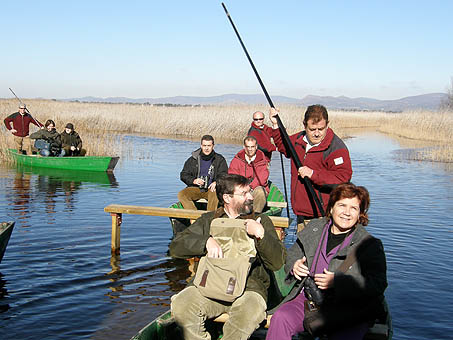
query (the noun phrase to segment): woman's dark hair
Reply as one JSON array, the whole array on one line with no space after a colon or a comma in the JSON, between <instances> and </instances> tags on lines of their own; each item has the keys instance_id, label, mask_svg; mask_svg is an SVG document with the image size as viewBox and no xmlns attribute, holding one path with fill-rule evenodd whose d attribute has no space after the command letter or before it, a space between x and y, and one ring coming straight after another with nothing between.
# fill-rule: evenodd
<instances>
[{"instance_id":1,"label":"woman's dark hair","mask_svg":"<svg viewBox=\"0 0 453 340\"><path fill-rule=\"evenodd\" d=\"M45 125L46 129L49 125L53 124L54 127L56 127L55 122L52 120L50 119L45 122Z\"/></svg>"},{"instance_id":2,"label":"woman's dark hair","mask_svg":"<svg viewBox=\"0 0 453 340\"><path fill-rule=\"evenodd\" d=\"M360 210L358 222L364 226L368 225L368 216L367 212L369 207L370 202L370 198L368 190L362 186L357 186L351 183L343 183L345 184L340 184L331 192L328 204L326 210L326 217L331 218L331 211L336 202L342 199L347 198L351 199L352 198L357 197L360 202Z\"/></svg>"}]
</instances>

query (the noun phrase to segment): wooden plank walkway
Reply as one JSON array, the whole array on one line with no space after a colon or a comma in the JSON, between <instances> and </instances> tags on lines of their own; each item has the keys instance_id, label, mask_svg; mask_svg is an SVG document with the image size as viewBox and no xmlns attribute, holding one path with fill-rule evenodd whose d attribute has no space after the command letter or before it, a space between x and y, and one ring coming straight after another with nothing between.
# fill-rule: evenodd
<instances>
[{"instance_id":1,"label":"wooden plank walkway","mask_svg":"<svg viewBox=\"0 0 453 340\"><path fill-rule=\"evenodd\" d=\"M112 218L111 250L112 254L120 254L120 228L122 221L122 214L129 214L153 216L157 216L177 218L184 218L194 220L208 211L202 210L195 210L183 209L167 208L148 206L120 205L118 204L112 204L105 207L104 211L111 214ZM280 236L282 236L283 232L282 228L287 228L289 224L288 218L284 217L270 216L270 217Z\"/></svg>"}]
</instances>

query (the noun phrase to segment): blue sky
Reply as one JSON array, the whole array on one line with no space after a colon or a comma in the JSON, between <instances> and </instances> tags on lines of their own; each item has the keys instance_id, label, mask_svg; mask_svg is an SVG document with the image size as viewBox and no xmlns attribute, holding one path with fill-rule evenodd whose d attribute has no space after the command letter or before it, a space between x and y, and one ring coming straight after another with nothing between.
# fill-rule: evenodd
<instances>
[{"instance_id":1,"label":"blue sky","mask_svg":"<svg viewBox=\"0 0 453 340\"><path fill-rule=\"evenodd\" d=\"M0 56L0 98L12 97L9 86L22 98L67 98L87 96L108 97L154 98L180 95L191 96L212 96L230 93L255 94L261 90L219 1L210 0L190 1L94 1L29 1L1 1L0 8L1 49ZM453 19L453 1L282 1L232 0L225 3L270 95L279 95L302 98L308 94L389 99L434 92L445 92L453 75Z\"/></svg>"}]
</instances>

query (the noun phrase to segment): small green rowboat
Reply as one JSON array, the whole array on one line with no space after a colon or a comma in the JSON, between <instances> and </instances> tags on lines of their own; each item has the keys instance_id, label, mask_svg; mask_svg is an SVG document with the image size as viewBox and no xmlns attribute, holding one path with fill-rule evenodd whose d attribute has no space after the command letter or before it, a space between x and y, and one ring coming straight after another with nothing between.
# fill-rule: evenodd
<instances>
[{"instance_id":1,"label":"small green rowboat","mask_svg":"<svg viewBox=\"0 0 453 340\"><path fill-rule=\"evenodd\" d=\"M10 238L12 232L14 227L15 222L1 222L0 225L0 261L1 263L3 257Z\"/></svg>"},{"instance_id":2,"label":"small green rowboat","mask_svg":"<svg viewBox=\"0 0 453 340\"><path fill-rule=\"evenodd\" d=\"M267 198L267 204L263 213L269 216L281 216L282 210L286 206L286 202L283 194L275 184L271 183L270 188L269 194ZM170 218L171 223L174 235L188 227L190 225L190 221L188 219L174 218ZM207 205L205 200L200 200L194 203L199 210L205 210ZM179 209L183 209L182 203L178 202L170 206L170 208Z\"/></svg>"},{"instance_id":3,"label":"small green rowboat","mask_svg":"<svg viewBox=\"0 0 453 340\"><path fill-rule=\"evenodd\" d=\"M147 325L136 334L131 340L184 340L182 331L171 315L171 311L169 310L158 317ZM365 336L363 340L391 340L393 335L393 329L391 316L385 299L384 304L386 314L382 319L378 319ZM274 292L274 296L286 296L289 292L291 287L289 287L283 283L285 274L283 268L274 273L273 286L272 284L269 291ZM223 322L214 320L207 320L205 326L207 330L211 335L211 339L216 340L220 340L222 337ZM267 331L264 322L252 335L250 339L254 340L259 339L265 339ZM308 332L304 332L293 337L293 340L315 340ZM268 302L272 309L271 298ZM222 319L221 315L218 319ZM273 296L270 293L270 298Z\"/></svg>"},{"instance_id":4,"label":"small green rowboat","mask_svg":"<svg viewBox=\"0 0 453 340\"><path fill-rule=\"evenodd\" d=\"M17 164L31 167L35 167L59 169L71 170L112 172L120 157L97 156L71 157L44 157L37 155L26 155L20 154L14 149L8 149L7 152L8 156Z\"/></svg>"}]
</instances>

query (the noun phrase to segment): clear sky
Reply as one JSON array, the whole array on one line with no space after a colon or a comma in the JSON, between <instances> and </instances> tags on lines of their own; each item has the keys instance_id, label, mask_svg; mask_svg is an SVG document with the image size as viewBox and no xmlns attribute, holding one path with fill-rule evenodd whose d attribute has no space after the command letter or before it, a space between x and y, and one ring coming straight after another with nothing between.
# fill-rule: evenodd
<instances>
[{"instance_id":1,"label":"clear sky","mask_svg":"<svg viewBox=\"0 0 453 340\"><path fill-rule=\"evenodd\" d=\"M9 86L22 98L68 98L88 96L107 97L153 98L175 96L213 96L231 93L250 94L262 93L260 87L219 1L209 0L86 1L82 0L37 1L5 0L0 2L0 98L12 98ZM308 94L389 99L434 92L445 92L453 75L453 1L346 1L304 1L225 0L226 5L270 95L279 95L302 98Z\"/></svg>"}]
</instances>

